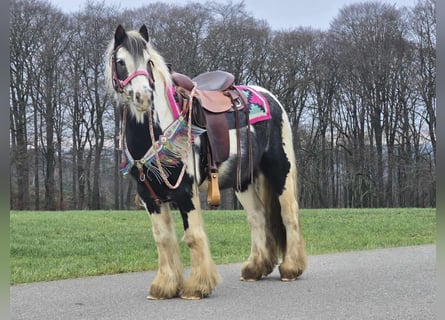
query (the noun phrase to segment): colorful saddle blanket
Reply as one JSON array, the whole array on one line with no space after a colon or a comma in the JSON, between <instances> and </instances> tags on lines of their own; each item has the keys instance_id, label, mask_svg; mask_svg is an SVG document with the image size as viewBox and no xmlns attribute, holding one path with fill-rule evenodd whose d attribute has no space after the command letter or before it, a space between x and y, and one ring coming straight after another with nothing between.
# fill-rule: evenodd
<instances>
[{"instance_id":1,"label":"colorful saddle blanket","mask_svg":"<svg viewBox=\"0 0 445 320\"><path fill-rule=\"evenodd\" d=\"M248 86L241 85L237 85L236 88L241 91L246 95L248 103L249 111L249 119L250 124L254 124L258 122L267 120L271 119L270 107L268 102L266 98L253 88ZM175 119L177 119L181 112L181 107L175 97L175 89L173 86L168 92L168 97L172 110Z\"/></svg>"}]
</instances>

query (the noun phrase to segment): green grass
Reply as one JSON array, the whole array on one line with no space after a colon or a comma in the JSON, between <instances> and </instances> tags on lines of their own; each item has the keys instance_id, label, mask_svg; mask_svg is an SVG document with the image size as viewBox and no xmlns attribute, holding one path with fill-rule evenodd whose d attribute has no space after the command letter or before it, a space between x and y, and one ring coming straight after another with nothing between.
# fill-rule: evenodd
<instances>
[{"instance_id":1,"label":"green grass","mask_svg":"<svg viewBox=\"0 0 445 320\"><path fill-rule=\"evenodd\" d=\"M144 211L88 211L36 212L12 211L10 215L10 250L11 284L125 272L152 270L157 269L157 252L151 232L150 220ZM301 224L306 243L307 253L311 255L325 253L434 243L436 238L436 209L307 209L301 211ZM204 211L204 217L213 257L217 264L231 263L244 261L248 257L250 249L250 233L243 211ZM180 245L184 265L189 266L189 255L185 244L181 240ZM178 238L182 238L182 224L179 213L174 212Z\"/></svg>"}]
</instances>

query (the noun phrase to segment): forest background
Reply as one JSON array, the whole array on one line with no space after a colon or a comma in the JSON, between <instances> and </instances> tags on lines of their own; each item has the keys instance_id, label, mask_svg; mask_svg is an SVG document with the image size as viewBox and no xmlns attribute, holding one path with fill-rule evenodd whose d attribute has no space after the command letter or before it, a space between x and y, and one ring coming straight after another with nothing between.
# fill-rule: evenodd
<instances>
[{"instance_id":1,"label":"forest background","mask_svg":"<svg viewBox=\"0 0 445 320\"><path fill-rule=\"evenodd\" d=\"M326 31L303 27L286 30L273 30L266 21L257 19L248 13L242 2L173 5L160 2L124 11L94 0L78 12L66 14L43 0L12 0L10 8L10 208L16 210L134 209L134 181L122 177L118 169L120 158L118 147L119 116L111 98L106 94L104 84L104 52L119 22L129 29L137 29L143 24L147 25L152 43L176 71L192 76L206 71L219 69L233 72L237 83L261 85L274 93L287 110L293 129L297 161L300 205L305 208L374 207L436 207L436 5L434 0L420 0L412 7L401 8L374 1L362 2L342 7ZM221 209L237 209L239 205L231 191L225 191Z\"/></svg>"}]
</instances>

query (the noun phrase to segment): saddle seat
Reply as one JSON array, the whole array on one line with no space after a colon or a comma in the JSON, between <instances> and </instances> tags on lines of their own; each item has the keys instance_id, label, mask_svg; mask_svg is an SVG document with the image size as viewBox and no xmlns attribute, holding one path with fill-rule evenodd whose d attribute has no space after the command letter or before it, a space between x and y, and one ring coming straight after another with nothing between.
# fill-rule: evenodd
<instances>
[{"instance_id":1,"label":"saddle seat","mask_svg":"<svg viewBox=\"0 0 445 320\"><path fill-rule=\"evenodd\" d=\"M197 85L197 89L204 91L224 91L228 89L233 85L234 81L234 76L230 73L223 71L218 70L216 71L206 72L196 76L193 80Z\"/></svg>"},{"instance_id":2,"label":"saddle seat","mask_svg":"<svg viewBox=\"0 0 445 320\"><path fill-rule=\"evenodd\" d=\"M206 72L199 75L192 79L186 75L173 71L171 73L172 78L175 84L189 91L193 89L195 82L197 86L197 89L209 91L223 91L229 88L234 82L234 76L227 72L218 70L216 71Z\"/></svg>"},{"instance_id":3,"label":"saddle seat","mask_svg":"<svg viewBox=\"0 0 445 320\"><path fill-rule=\"evenodd\" d=\"M238 109L245 106L242 105L242 101L232 101L241 98L239 93L234 91L233 87L234 81L234 76L230 73L218 70L203 73L192 79L185 75L176 72L172 72L172 78L175 84L191 92L196 82L195 97L198 98L203 108L213 113L219 113L231 111L232 107L236 107Z\"/></svg>"}]
</instances>

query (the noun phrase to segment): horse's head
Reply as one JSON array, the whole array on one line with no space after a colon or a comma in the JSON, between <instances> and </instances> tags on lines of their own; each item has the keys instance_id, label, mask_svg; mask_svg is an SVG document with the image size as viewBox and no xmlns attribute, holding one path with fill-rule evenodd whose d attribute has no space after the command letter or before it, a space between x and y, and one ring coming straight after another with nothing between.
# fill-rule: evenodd
<instances>
[{"instance_id":1,"label":"horse's head","mask_svg":"<svg viewBox=\"0 0 445 320\"><path fill-rule=\"evenodd\" d=\"M106 75L108 86L110 91L114 92L115 97L118 101L127 105L132 113L138 121L142 122L144 113L149 110L153 102L155 93L157 88L163 92L165 86L169 84L170 79L167 66L160 55L150 46L148 32L145 24L137 31L126 31L120 24L115 31L114 40L110 43L107 53L107 66Z\"/></svg>"}]
</instances>

